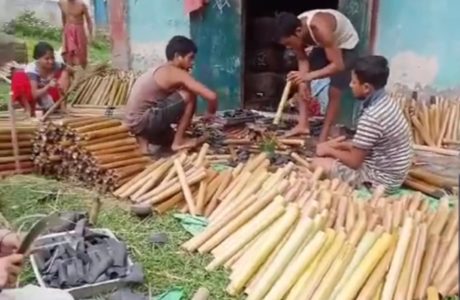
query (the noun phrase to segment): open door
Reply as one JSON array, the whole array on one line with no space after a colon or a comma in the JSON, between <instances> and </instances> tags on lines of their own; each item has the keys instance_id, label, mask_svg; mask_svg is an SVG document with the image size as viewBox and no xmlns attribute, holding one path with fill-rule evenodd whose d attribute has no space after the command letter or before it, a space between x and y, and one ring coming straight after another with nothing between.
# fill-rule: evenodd
<instances>
[{"instance_id":1,"label":"open door","mask_svg":"<svg viewBox=\"0 0 460 300\"><path fill-rule=\"evenodd\" d=\"M191 36L197 45L198 49L194 71L196 78L218 93L220 110L236 108L240 107L242 95L242 58L244 46L243 44L244 40L242 32L242 0L212 0L206 7L199 11L192 13L190 17L191 27Z\"/></svg>"},{"instance_id":2,"label":"open door","mask_svg":"<svg viewBox=\"0 0 460 300\"><path fill-rule=\"evenodd\" d=\"M360 39L360 42L358 47L359 55L371 54L371 23L373 4L375 0L339 0L338 10L348 17L357 31ZM349 127L354 127L360 107L359 103L353 98L351 91L347 91L342 97L341 112L339 122Z\"/></svg>"}]
</instances>

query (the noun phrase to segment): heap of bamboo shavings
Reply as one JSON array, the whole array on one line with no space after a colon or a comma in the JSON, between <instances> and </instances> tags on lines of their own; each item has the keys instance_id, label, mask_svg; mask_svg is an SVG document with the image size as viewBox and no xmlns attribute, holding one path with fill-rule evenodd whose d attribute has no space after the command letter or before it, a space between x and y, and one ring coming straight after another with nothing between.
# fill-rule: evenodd
<instances>
[{"instance_id":1,"label":"heap of bamboo shavings","mask_svg":"<svg viewBox=\"0 0 460 300\"><path fill-rule=\"evenodd\" d=\"M42 124L38 131L34 145L34 162L40 174L55 176L61 179L72 179L84 183L89 187L96 187L103 192L112 191L125 183L144 170L147 165L152 162L150 158L143 156L134 137L130 135L128 128L123 125L121 121L105 117L90 117L86 118L79 118L65 119L60 122L50 122Z\"/></svg>"},{"instance_id":2,"label":"heap of bamboo shavings","mask_svg":"<svg viewBox=\"0 0 460 300\"><path fill-rule=\"evenodd\" d=\"M403 110L405 116L412 128L416 150L429 151L441 154L458 156L458 151L448 150L450 148L458 148L460 145L460 102L458 98L450 98L434 96L430 99L429 103L417 100L415 96L411 97L407 97L395 94L392 97L400 106Z\"/></svg>"},{"instance_id":3,"label":"heap of bamboo shavings","mask_svg":"<svg viewBox=\"0 0 460 300\"><path fill-rule=\"evenodd\" d=\"M205 269L212 271L222 266L231 271L228 293L232 295L246 293L251 300L260 299L424 299L429 288L437 290L444 296L458 295L458 212L456 208L449 209L449 199L443 198L435 211L430 209L422 194L417 193L410 196L382 198L383 189L378 188L369 202L357 201L353 191L347 184L336 179L319 181L319 176L303 177L296 175L293 169L288 166L274 174L268 174L262 169L254 174L242 171L219 197L218 206L209 217L210 224L205 230L182 245L189 252L211 253L215 258ZM320 169L314 174L322 174Z\"/></svg>"},{"instance_id":4,"label":"heap of bamboo shavings","mask_svg":"<svg viewBox=\"0 0 460 300\"><path fill-rule=\"evenodd\" d=\"M235 196L235 192L242 188L244 183L251 179L259 183L269 175L270 161L265 153L254 156L246 162L238 164L235 168L229 168L219 173L207 166L212 164L221 163L230 157L223 155L207 155L210 145L204 144L199 153L193 153L188 155L184 153L167 158L160 159L150 166L146 170L118 189L113 194L117 197L130 200L138 206L152 206L157 213L163 213L177 206L182 212L189 212L195 215L211 216L222 201ZM278 177L290 170L295 170L295 175L301 178L319 177L320 173L314 174L310 171L308 162L293 153L293 159L298 160L297 164L291 163L274 173Z\"/></svg>"},{"instance_id":5,"label":"heap of bamboo shavings","mask_svg":"<svg viewBox=\"0 0 460 300\"><path fill-rule=\"evenodd\" d=\"M13 147L10 123L1 121L0 124L0 177L11 175L18 173L23 174L32 173L34 169L32 158L33 141L37 125L31 122L24 121L16 123L16 130L19 153L19 161L20 169L17 173L16 168L15 157Z\"/></svg>"},{"instance_id":6,"label":"heap of bamboo shavings","mask_svg":"<svg viewBox=\"0 0 460 300\"><path fill-rule=\"evenodd\" d=\"M78 86L74 87L72 91L69 92L72 106L78 105L79 106L107 106L111 107L124 106L127 102L130 91L136 79L136 75L132 72L111 69L106 66L101 66L100 68L96 68L85 75L80 75L85 77Z\"/></svg>"}]
</instances>

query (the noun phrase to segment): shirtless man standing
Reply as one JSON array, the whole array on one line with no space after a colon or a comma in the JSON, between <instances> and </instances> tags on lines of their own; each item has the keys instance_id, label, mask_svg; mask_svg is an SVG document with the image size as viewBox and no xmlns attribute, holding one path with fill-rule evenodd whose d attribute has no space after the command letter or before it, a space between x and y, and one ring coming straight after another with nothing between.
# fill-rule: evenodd
<instances>
[{"instance_id":1,"label":"shirtless man standing","mask_svg":"<svg viewBox=\"0 0 460 300\"><path fill-rule=\"evenodd\" d=\"M192 120L196 108L197 96L201 96L209 104L205 119L212 119L217 109L217 94L194 79L189 72L192 68L197 48L194 42L186 37L180 36L175 36L169 42L166 48L166 54L167 62L147 71L137 79L131 91L125 111L125 122L137 138L143 152L149 154L149 144L164 145L168 144L175 151L187 148L192 148L205 141L202 139L186 139L185 133ZM177 123L177 129L175 133L170 126Z\"/></svg>"},{"instance_id":2,"label":"shirtless man standing","mask_svg":"<svg viewBox=\"0 0 460 300\"><path fill-rule=\"evenodd\" d=\"M312 80L330 77L329 101L327 109L323 128L320 137L320 141L324 141L328 138L329 132L339 112L342 92L349 87L351 76L350 66L355 56L355 49L359 42L358 34L349 19L338 11L330 9L308 11L298 16L288 13L282 13L277 16L277 37L280 43L289 48L293 49L298 59L299 70L288 73L288 79L298 86L297 98L300 112L297 126L286 135L291 136L309 133L308 108L307 103L311 98L310 84ZM305 50L310 46L315 46L308 56Z\"/></svg>"},{"instance_id":3,"label":"shirtless man standing","mask_svg":"<svg viewBox=\"0 0 460 300\"><path fill-rule=\"evenodd\" d=\"M66 62L73 66L79 65L85 68L88 60L88 37L91 39L93 30L93 26L87 5L81 0L59 0L59 6L61 10L63 27L63 53L65 53ZM85 23L86 21L88 32L88 36L87 35L85 29Z\"/></svg>"}]
</instances>

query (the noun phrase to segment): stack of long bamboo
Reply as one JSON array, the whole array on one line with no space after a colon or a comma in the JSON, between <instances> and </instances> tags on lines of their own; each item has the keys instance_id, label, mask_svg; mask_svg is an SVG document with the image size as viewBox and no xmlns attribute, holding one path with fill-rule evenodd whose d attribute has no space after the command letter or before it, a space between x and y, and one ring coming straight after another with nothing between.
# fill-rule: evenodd
<instances>
[{"instance_id":1,"label":"stack of long bamboo","mask_svg":"<svg viewBox=\"0 0 460 300\"><path fill-rule=\"evenodd\" d=\"M22 122L17 124L16 132L17 136L19 155L18 157L19 161L20 169L19 173L23 174L30 173L34 170L31 154L32 154L33 140L37 126L28 122ZM9 122L0 122L0 176L4 176L16 174L16 166L11 133L11 126Z\"/></svg>"},{"instance_id":2,"label":"stack of long bamboo","mask_svg":"<svg viewBox=\"0 0 460 300\"><path fill-rule=\"evenodd\" d=\"M52 175L62 178L72 178L91 186L95 186L104 191L111 191L127 182L140 172L151 162L150 158L143 156L139 149L135 138L130 135L128 129L120 121L104 117L91 117L87 118L64 119L59 124L50 122L42 125L38 132L34 146L34 161L40 174Z\"/></svg>"},{"instance_id":3,"label":"stack of long bamboo","mask_svg":"<svg viewBox=\"0 0 460 300\"><path fill-rule=\"evenodd\" d=\"M460 146L460 102L456 99L450 99L442 97L432 97L430 102L418 101L412 97L406 97L394 94L393 99L398 102L402 108L407 119L412 126L413 130L413 135L415 143L420 145L424 145L435 148L456 146Z\"/></svg>"},{"instance_id":4,"label":"stack of long bamboo","mask_svg":"<svg viewBox=\"0 0 460 300\"><path fill-rule=\"evenodd\" d=\"M122 106L126 104L130 91L136 79L136 77L134 73L130 71L129 72L104 68L98 72L96 72L89 77L76 87L72 97L71 104L76 108L81 108L88 105L93 106Z\"/></svg>"},{"instance_id":5,"label":"stack of long bamboo","mask_svg":"<svg viewBox=\"0 0 460 300\"><path fill-rule=\"evenodd\" d=\"M249 299L341 299L425 299L428 291L436 291L445 296L458 294L458 209L449 209L448 199L443 198L437 210L430 210L421 193L397 198L382 198L383 189L378 188L369 202L356 201L353 191L348 185L337 180L318 181L319 175L307 179L286 168L274 174L261 173L252 180L247 180L244 172L239 174L234 187L227 189L228 193L209 219L211 223L205 231L183 244L184 250L212 253L214 258L206 268L209 272L223 266L232 271L227 292L233 296L245 292Z\"/></svg>"},{"instance_id":6,"label":"stack of long bamboo","mask_svg":"<svg viewBox=\"0 0 460 300\"><path fill-rule=\"evenodd\" d=\"M170 209L177 207L184 212L189 212L195 215L211 216L220 202L232 199L251 178L260 185L269 175L268 169L271 163L264 152L252 158L247 162L219 173L207 167L207 165L224 161L229 157L221 155L206 155L210 145L205 144L198 153L189 155L179 154L170 158L161 159L157 161L140 174L114 192L117 197L130 200L138 206L152 206L157 213L163 213ZM312 176L320 176L310 173L308 163L294 153L294 159L298 159L298 165L291 163L274 173L279 177L291 170L295 169L298 174L306 178Z\"/></svg>"}]
</instances>

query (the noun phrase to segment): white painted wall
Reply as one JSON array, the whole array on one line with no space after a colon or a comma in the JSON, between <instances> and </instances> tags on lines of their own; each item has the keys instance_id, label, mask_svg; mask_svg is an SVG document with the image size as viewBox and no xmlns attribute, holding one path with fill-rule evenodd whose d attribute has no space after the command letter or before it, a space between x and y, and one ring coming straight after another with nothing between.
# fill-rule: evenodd
<instances>
[{"instance_id":1,"label":"white painted wall","mask_svg":"<svg viewBox=\"0 0 460 300\"><path fill-rule=\"evenodd\" d=\"M61 21L61 14L58 5L58 0L0 0L0 25L13 19L22 13L26 10L34 11L37 16L38 17L49 22L51 24L55 26L62 26ZM83 0L88 4L86 5L91 5L91 14L93 15L92 10L93 12L92 0Z\"/></svg>"}]
</instances>

